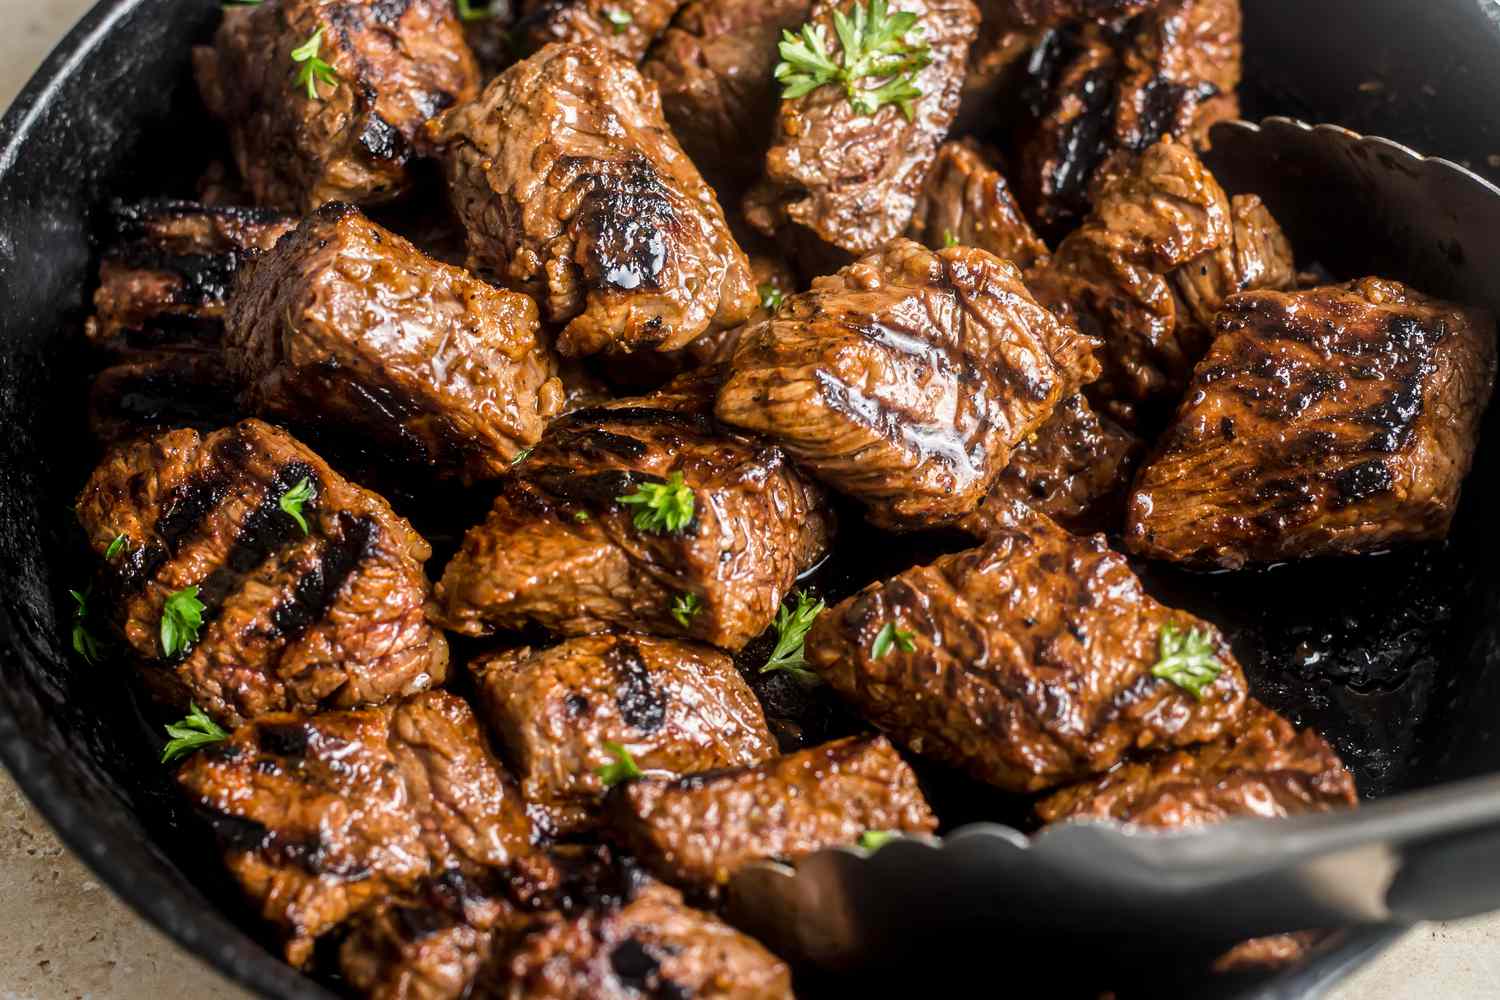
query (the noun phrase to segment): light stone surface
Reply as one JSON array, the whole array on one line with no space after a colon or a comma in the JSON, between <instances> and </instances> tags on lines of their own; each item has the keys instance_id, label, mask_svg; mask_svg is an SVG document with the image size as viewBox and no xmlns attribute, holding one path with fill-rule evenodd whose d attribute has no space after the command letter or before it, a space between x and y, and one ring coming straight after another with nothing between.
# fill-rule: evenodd
<instances>
[{"instance_id":1,"label":"light stone surface","mask_svg":"<svg viewBox=\"0 0 1500 1000\"><path fill-rule=\"evenodd\" d=\"M58 1000L87 997L144 1000L189 996L234 1000L248 995L184 952L118 901L57 841L48 826L0 770L0 988L0 1000ZM1419 927L1333 992L1328 1000L1467 1000L1500 995L1500 917ZM93 0L0 0L6 31L0 33L0 107L7 106L48 51Z\"/></svg>"}]
</instances>

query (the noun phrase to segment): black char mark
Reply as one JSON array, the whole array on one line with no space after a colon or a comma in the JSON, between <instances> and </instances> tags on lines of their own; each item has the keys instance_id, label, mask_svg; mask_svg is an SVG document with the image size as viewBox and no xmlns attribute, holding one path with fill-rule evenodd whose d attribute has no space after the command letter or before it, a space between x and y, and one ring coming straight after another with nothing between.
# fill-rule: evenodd
<instances>
[{"instance_id":1,"label":"black char mark","mask_svg":"<svg viewBox=\"0 0 1500 1000\"><path fill-rule=\"evenodd\" d=\"M336 537L329 538L316 565L296 582L290 596L271 611L272 633L291 639L299 637L315 622L322 618L375 539L378 529L373 519L340 512L338 516L339 531Z\"/></svg>"},{"instance_id":2,"label":"black char mark","mask_svg":"<svg viewBox=\"0 0 1500 1000\"><path fill-rule=\"evenodd\" d=\"M578 214L578 224L588 233L585 272L589 287L631 291L643 288L660 289L660 276L666 264L668 232L680 225L667 193L648 161L635 155L620 173L590 173L580 179L590 187Z\"/></svg>"},{"instance_id":3,"label":"black char mark","mask_svg":"<svg viewBox=\"0 0 1500 1000\"><path fill-rule=\"evenodd\" d=\"M665 722L666 700L664 694L654 685L637 646L624 640L613 645L606 655L608 664L619 680L615 695L616 703L624 721L634 729L647 734L657 731Z\"/></svg>"}]
</instances>

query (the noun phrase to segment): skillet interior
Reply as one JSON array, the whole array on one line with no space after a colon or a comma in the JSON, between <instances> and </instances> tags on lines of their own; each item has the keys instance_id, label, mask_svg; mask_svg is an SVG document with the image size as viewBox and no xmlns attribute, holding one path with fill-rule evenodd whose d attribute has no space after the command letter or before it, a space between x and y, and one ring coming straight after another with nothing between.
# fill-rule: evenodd
<instances>
[{"instance_id":1,"label":"skillet interior","mask_svg":"<svg viewBox=\"0 0 1500 1000\"><path fill-rule=\"evenodd\" d=\"M82 667L68 650L69 588L86 577L70 502L95 457L85 432L80 334L93 275L92 221L105 199L185 192L220 138L198 107L188 74L188 47L211 32L219 7L208 0L111 0L94 9L44 66L0 126L0 342L0 558L5 584L0 607L6 682L0 686L0 756L69 844L124 898L178 940L254 990L281 997L328 995L260 948L204 838L181 835L182 816L122 672ZM1363 793L1375 796L1500 769L1493 706L1500 702L1500 574L1493 554L1500 540L1486 522L1500 486L1500 437L1492 414L1451 542L1445 547L1239 577L1150 572L1152 589L1226 626L1261 696L1299 721L1318 725L1355 769ZM1500 91L1500 28L1487 0L1428 0L1417 24L1403 0L1322 0L1317 19L1338 29L1308 31L1307 0L1247 0L1247 117L1278 113L1343 124L1469 163L1493 179L1500 177L1500 117L1486 97ZM1385 939L1377 931L1357 933L1280 982L1293 991L1341 970ZM846 563L833 569L847 587L872 579L882 568Z\"/></svg>"}]
</instances>

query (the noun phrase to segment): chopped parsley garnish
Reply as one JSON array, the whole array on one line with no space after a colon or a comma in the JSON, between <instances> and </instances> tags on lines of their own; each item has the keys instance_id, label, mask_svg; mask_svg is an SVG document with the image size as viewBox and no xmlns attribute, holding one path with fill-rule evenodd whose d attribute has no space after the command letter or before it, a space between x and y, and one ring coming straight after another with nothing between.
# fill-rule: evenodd
<instances>
[{"instance_id":1,"label":"chopped parsley garnish","mask_svg":"<svg viewBox=\"0 0 1500 1000\"><path fill-rule=\"evenodd\" d=\"M945 229L943 237L944 247L947 248L957 246L959 242L957 235L950 229Z\"/></svg>"},{"instance_id":2,"label":"chopped parsley garnish","mask_svg":"<svg viewBox=\"0 0 1500 1000\"><path fill-rule=\"evenodd\" d=\"M582 523L589 521L591 517L588 511L584 510L579 510L574 513L573 518L575 522Z\"/></svg>"},{"instance_id":3,"label":"chopped parsley garnish","mask_svg":"<svg viewBox=\"0 0 1500 1000\"><path fill-rule=\"evenodd\" d=\"M895 831L883 830L867 830L858 837L858 846L870 851L874 851L879 849L898 835Z\"/></svg>"},{"instance_id":4,"label":"chopped parsley garnish","mask_svg":"<svg viewBox=\"0 0 1500 1000\"><path fill-rule=\"evenodd\" d=\"M181 758L204 746L225 740L230 734L211 719L194 703L190 703L190 713L177 723L164 726L170 739L164 748L161 763L168 763Z\"/></svg>"},{"instance_id":5,"label":"chopped parsley garnish","mask_svg":"<svg viewBox=\"0 0 1500 1000\"><path fill-rule=\"evenodd\" d=\"M782 305L784 298L782 291L773 285L768 283L757 286L757 291L760 297L760 303L762 308L770 312L776 312Z\"/></svg>"},{"instance_id":6,"label":"chopped parsley garnish","mask_svg":"<svg viewBox=\"0 0 1500 1000\"><path fill-rule=\"evenodd\" d=\"M816 619L825 609L825 601L819 600L815 601L802 590L795 594L795 608L790 608L784 604L779 608L775 621L777 632L777 642L765 664L761 669L762 673L784 670L800 680L814 681L818 679L817 674L807 669L804 654L805 637Z\"/></svg>"},{"instance_id":7,"label":"chopped parsley garnish","mask_svg":"<svg viewBox=\"0 0 1500 1000\"><path fill-rule=\"evenodd\" d=\"M303 512L303 505L315 499L317 492L309 477L304 477L282 495L279 503L280 509L296 522L306 536L309 532L309 527Z\"/></svg>"},{"instance_id":8,"label":"chopped parsley garnish","mask_svg":"<svg viewBox=\"0 0 1500 1000\"><path fill-rule=\"evenodd\" d=\"M115 537L105 551L104 556L106 560L113 560L126 547L128 540L125 534L121 533Z\"/></svg>"},{"instance_id":9,"label":"chopped parsley garnish","mask_svg":"<svg viewBox=\"0 0 1500 1000\"><path fill-rule=\"evenodd\" d=\"M70 594L77 603L72 615L71 640L73 648L88 664L93 664L99 659L99 643L89 630L87 625L89 592L70 590Z\"/></svg>"},{"instance_id":10,"label":"chopped parsley garnish","mask_svg":"<svg viewBox=\"0 0 1500 1000\"><path fill-rule=\"evenodd\" d=\"M603 745L605 750L615 758L614 762L598 768L597 772L605 787L609 788L623 781L641 777L643 773L634 760L628 749L619 743L607 740Z\"/></svg>"},{"instance_id":11,"label":"chopped parsley garnish","mask_svg":"<svg viewBox=\"0 0 1500 1000\"><path fill-rule=\"evenodd\" d=\"M323 37L324 27L319 27L307 41L291 51L290 55L293 62L299 64L295 83L306 87L307 95L310 100L320 100L316 85L318 82L337 83L337 75L332 66L318 55Z\"/></svg>"},{"instance_id":12,"label":"chopped parsley garnish","mask_svg":"<svg viewBox=\"0 0 1500 1000\"><path fill-rule=\"evenodd\" d=\"M633 17L628 11L624 11L617 8L612 8L604 11L605 18L613 27L613 33L617 35L622 34L633 21Z\"/></svg>"},{"instance_id":13,"label":"chopped parsley garnish","mask_svg":"<svg viewBox=\"0 0 1500 1000\"><path fill-rule=\"evenodd\" d=\"M916 13L888 11L887 0L869 0L853 5L849 14L834 9L832 17L842 51L836 60L829 52L823 26L810 23L803 25L798 35L784 29L778 48L782 60L775 69L775 77L782 85L782 99L795 99L825 85L841 85L852 108L860 115L873 115L886 103L898 106L909 122L914 116L914 101L923 95L915 83L918 72L932 62L930 46L921 39L922 28L916 24ZM860 81L882 79L887 81L874 88L858 86Z\"/></svg>"},{"instance_id":14,"label":"chopped parsley garnish","mask_svg":"<svg viewBox=\"0 0 1500 1000\"><path fill-rule=\"evenodd\" d=\"M456 0L456 11L461 20L466 22L482 20L493 17L497 11L490 5L475 6L471 0Z\"/></svg>"},{"instance_id":15,"label":"chopped parsley garnish","mask_svg":"<svg viewBox=\"0 0 1500 1000\"><path fill-rule=\"evenodd\" d=\"M534 445L520 450L511 461L509 466L514 467L522 463L534 450Z\"/></svg>"},{"instance_id":16,"label":"chopped parsley garnish","mask_svg":"<svg viewBox=\"0 0 1500 1000\"><path fill-rule=\"evenodd\" d=\"M617 502L639 508L634 512L633 523L638 530L659 533L681 531L693 520L695 501L692 489L684 484L682 472L672 472L666 483L642 483L634 493L616 497Z\"/></svg>"},{"instance_id":17,"label":"chopped parsley garnish","mask_svg":"<svg viewBox=\"0 0 1500 1000\"><path fill-rule=\"evenodd\" d=\"M670 610L673 617L685 628L690 628L693 619L702 607L701 600L696 593L685 593L679 595L675 598Z\"/></svg>"},{"instance_id":18,"label":"chopped parsley garnish","mask_svg":"<svg viewBox=\"0 0 1500 1000\"><path fill-rule=\"evenodd\" d=\"M872 658L879 659L885 656L894 645L904 652L912 652L916 649L914 633L908 630L898 628L894 622L887 622L879 631L872 645L871 654Z\"/></svg>"},{"instance_id":19,"label":"chopped parsley garnish","mask_svg":"<svg viewBox=\"0 0 1500 1000\"><path fill-rule=\"evenodd\" d=\"M1203 697L1204 689L1214 682L1223 670L1223 665L1216 657L1214 643L1208 634L1196 627L1191 628L1185 633L1174 625L1166 624L1160 630L1158 647L1159 659L1152 669L1153 676L1169 681L1199 699Z\"/></svg>"},{"instance_id":20,"label":"chopped parsley garnish","mask_svg":"<svg viewBox=\"0 0 1500 1000\"><path fill-rule=\"evenodd\" d=\"M198 599L198 586L189 586L173 593L167 599L163 608L160 630L161 642L164 656L173 657L183 652L198 639L204 605Z\"/></svg>"}]
</instances>

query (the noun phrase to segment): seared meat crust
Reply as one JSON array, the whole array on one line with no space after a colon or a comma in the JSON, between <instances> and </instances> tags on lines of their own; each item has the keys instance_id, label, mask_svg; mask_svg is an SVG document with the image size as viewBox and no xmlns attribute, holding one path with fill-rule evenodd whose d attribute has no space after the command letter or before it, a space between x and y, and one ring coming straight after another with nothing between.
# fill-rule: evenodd
<instances>
[{"instance_id":1,"label":"seared meat crust","mask_svg":"<svg viewBox=\"0 0 1500 1000\"><path fill-rule=\"evenodd\" d=\"M1292 249L1275 221L1256 196L1238 196L1231 201L1189 146L1166 138L1138 157L1123 156L1112 162L1096 193L1094 210L1084 224L1061 242L1050 264L1029 277L1036 299L1101 343L1102 377L1088 389L1092 400L1118 419L1134 421L1141 406L1171 404L1180 396L1197 361L1212 342L1213 317L1228 296L1249 289L1290 287L1295 279Z\"/></svg>"},{"instance_id":2,"label":"seared meat crust","mask_svg":"<svg viewBox=\"0 0 1500 1000\"><path fill-rule=\"evenodd\" d=\"M917 73L915 83L921 92L909 120L896 105L886 105L870 116L853 109L842 87L827 85L794 99L782 101L763 180L746 196L745 213L750 224L769 236L788 226L797 226L830 247L854 256L872 252L905 231L935 155L955 116L967 67L968 50L978 31L979 13L972 0L895 0L889 9L915 13L931 52L931 62ZM855 0L820 0L813 6L811 22L822 26L830 52L836 59L841 51L831 16L836 8L847 14Z\"/></svg>"},{"instance_id":3,"label":"seared meat crust","mask_svg":"<svg viewBox=\"0 0 1500 1000\"><path fill-rule=\"evenodd\" d=\"M310 450L274 427L252 420L204 436L187 428L117 448L95 469L77 503L77 512L94 552L102 557L118 536L125 536L125 549L105 564L101 601L148 673L160 679L177 707L185 708L190 698L224 725L288 709L350 708L422 690L445 679L448 653L446 640L423 616L429 588L420 564L431 554L428 545L383 499L344 480ZM198 641L175 660L163 659L160 635L163 608L170 595L192 585L205 608ZM316 495L302 507L308 533L279 505L283 497L304 478Z\"/></svg>"},{"instance_id":4,"label":"seared meat crust","mask_svg":"<svg viewBox=\"0 0 1500 1000\"><path fill-rule=\"evenodd\" d=\"M1103 776L1057 791L1036 805L1037 816L1046 823L1082 818L1106 818L1150 827L1177 828L1245 816L1276 818L1357 805L1357 794L1352 776L1329 745L1313 729L1299 731L1283 717L1251 700L1242 721L1224 737L1201 746L1158 754L1139 761L1129 762Z\"/></svg>"},{"instance_id":5,"label":"seared meat crust","mask_svg":"<svg viewBox=\"0 0 1500 1000\"><path fill-rule=\"evenodd\" d=\"M228 868L260 912L284 936L286 960L297 966L307 962L315 939L356 914L455 868L464 876L502 869L531 854L531 825L517 794L487 748L472 712L462 700L445 692L427 692L392 705L306 717L290 714L269 715L238 728L227 741L193 755L178 774L179 783L218 834Z\"/></svg>"},{"instance_id":6,"label":"seared meat crust","mask_svg":"<svg viewBox=\"0 0 1500 1000\"><path fill-rule=\"evenodd\" d=\"M479 73L450 0L273 0L252 6L227 6L213 45L193 52L199 90L210 111L227 125L238 169L258 205L307 211L333 199L373 205L400 196L411 184L409 160L424 147L422 125L443 108L472 99L479 90ZM332 66L336 81L316 83L318 99L310 99L288 54L322 31L316 56Z\"/></svg>"},{"instance_id":7,"label":"seared meat crust","mask_svg":"<svg viewBox=\"0 0 1500 1000\"><path fill-rule=\"evenodd\" d=\"M1146 594L1123 558L1107 549L1102 536L1077 539L1041 515L1016 506L1010 526L978 548L944 557L868 587L818 618L806 640L806 661L843 697L897 742L1007 791L1036 791L1110 770L1130 750L1179 747L1218 738L1241 716L1246 698L1246 681L1226 642L1212 625L1159 604ZM1223 670L1199 698L1153 674L1162 627L1201 628L1213 644ZM887 623L912 634L912 652L893 642L874 657L873 644Z\"/></svg>"},{"instance_id":8,"label":"seared meat crust","mask_svg":"<svg viewBox=\"0 0 1500 1000\"><path fill-rule=\"evenodd\" d=\"M532 0L527 5L527 12L516 26L515 34L524 52L535 51L550 43L593 44L612 51L633 63L640 62L651 44L671 22L684 0Z\"/></svg>"},{"instance_id":9,"label":"seared meat crust","mask_svg":"<svg viewBox=\"0 0 1500 1000\"><path fill-rule=\"evenodd\" d=\"M553 44L504 72L488 85L480 99L447 114L433 131L443 153L451 196L468 234L470 265L537 299L548 322L567 323L557 339L558 352L570 358L603 351L670 350L684 346L706 330L742 323L757 303L747 261L731 235L716 199L667 128L658 94L627 60L595 46Z\"/></svg>"},{"instance_id":10,"label":"seared meat crust","mask_svg":"<svg viewBox=\"0 0 1500 1000\"><path fill-rule=\"evenodd\" d=\"M1096 373L1087 342L1030 298L1015 267L981 250L956 246L935 254L903 238L831 276L817 279L810 291L787 298L777 315L743 332L715 408L721 421L769 436L820 479L866 503L877 522L898 526L918 526L951 520L973 510L1007 462L1012 449L1043 423L1055 405Z\"/></svg>"},{"instance_id":11,"label":"seared meat crust","mask_svg":"<svg viewBox=\"0 0 1500 1000\"><path fill-rule=\"evenodd\" d=\"M987 15L993 10L995 14L1007 17L1016 23L1037 26L1055 26L1077 21L1088 20L1104 21L1133 16L1158 5L1161 0L988 0Z\"/></svg>"},{"instance_id":12,"label":"seared meat crust","mask_svg":"<svg viewBox=\"0 0 1500 1000\"><path fill-rule=\"evenodd\" d=\"M948 141L940 147L908 228L908 236L935 251L953 245L974 246L1015 264L1024 274L1046 260L1049 252L1020 211L1004 177L973 140Z\"/></svg>"},{"instance_id":13,"label":"seared meat crust","mask_svg":"<svg viewBox=\"0 0 1500 1000\"><path fill-rule=\"evenodd\" d=\"M727 656L700 646L638 634L580 636L539 652L525 647L485 657L472 665L482 713L514 764L527 802L548 817L555 832L573 832L592 823L605 787L598 770L616 761L606 744L622 744L642 770L688 773L765 761L777 752L759 703Z\"/></svg>"},{"instance_id":14,"label":"seared meat crust","mask_svg":"<svg viewBox=\"0 0 1500 1000\"><path fill-rule=\"evenodd\" d=\"M462 269L430 259L405 240L366 219L351 205L332 203L321 208L239 278L226 322L225 350L228 367L247 384L245 403L261 415L325 427L378 442L395 460L471 480L492 478L506 471L517 453L538 440L546 422L563 408L563 390L554 359L541 341L536 305L526 296L494 288Z\"/></svg>"},{"instance_id":15,"label":"seared meat crust","mask_svg":"<svg viewBox=\"0 0 1500 1000\"><path fill-rule=\"evenodd\" d=\"M239 414L235 401L240 385L225 369L221 352L214 346L180 343L158 350L128 350L125 359L98 372L89 391L89 428L98 441L110 446L141 436L153 436L171 429L187 427L206 432L233 422Z\"/></svg>"},{"instance_id":16,"label":"seared meat crust","mask_svg":"<svg viewBox=\"0 0 1500 1000\"><path fill-rule=\"evenodd\" d=\"M1265 291L1233 296L1219 315L1215 344L1199 365L1173 424L1138 477L1130 503L1126 543L1134 552L1154 558L1234 569L1249 563L1378 550L1400 541L1439 539L1446 535L1476 446L1480 422L1491 395L1496 369L1495 319L1486 313L1427 298L1395 282L1372 278L1337 286L1288 293Z\"/></svg>"},{"instance_id":17,"label":"seared meat crust","mask_svg":"<svg viewBox=\"0 0 1500 1000\"><path fill-rule=\"evenodd\" d=\"M645 777L618 787L608 798L607 820L613 834L656 875L685 889L712 891L724 886L737 868L759 859L794 860L829 846L852 845L867 830L932 833L937 823L918 786L914 774L883 736L847 738L756 765L674 778Z\"/></svg>"}]
</instances>

